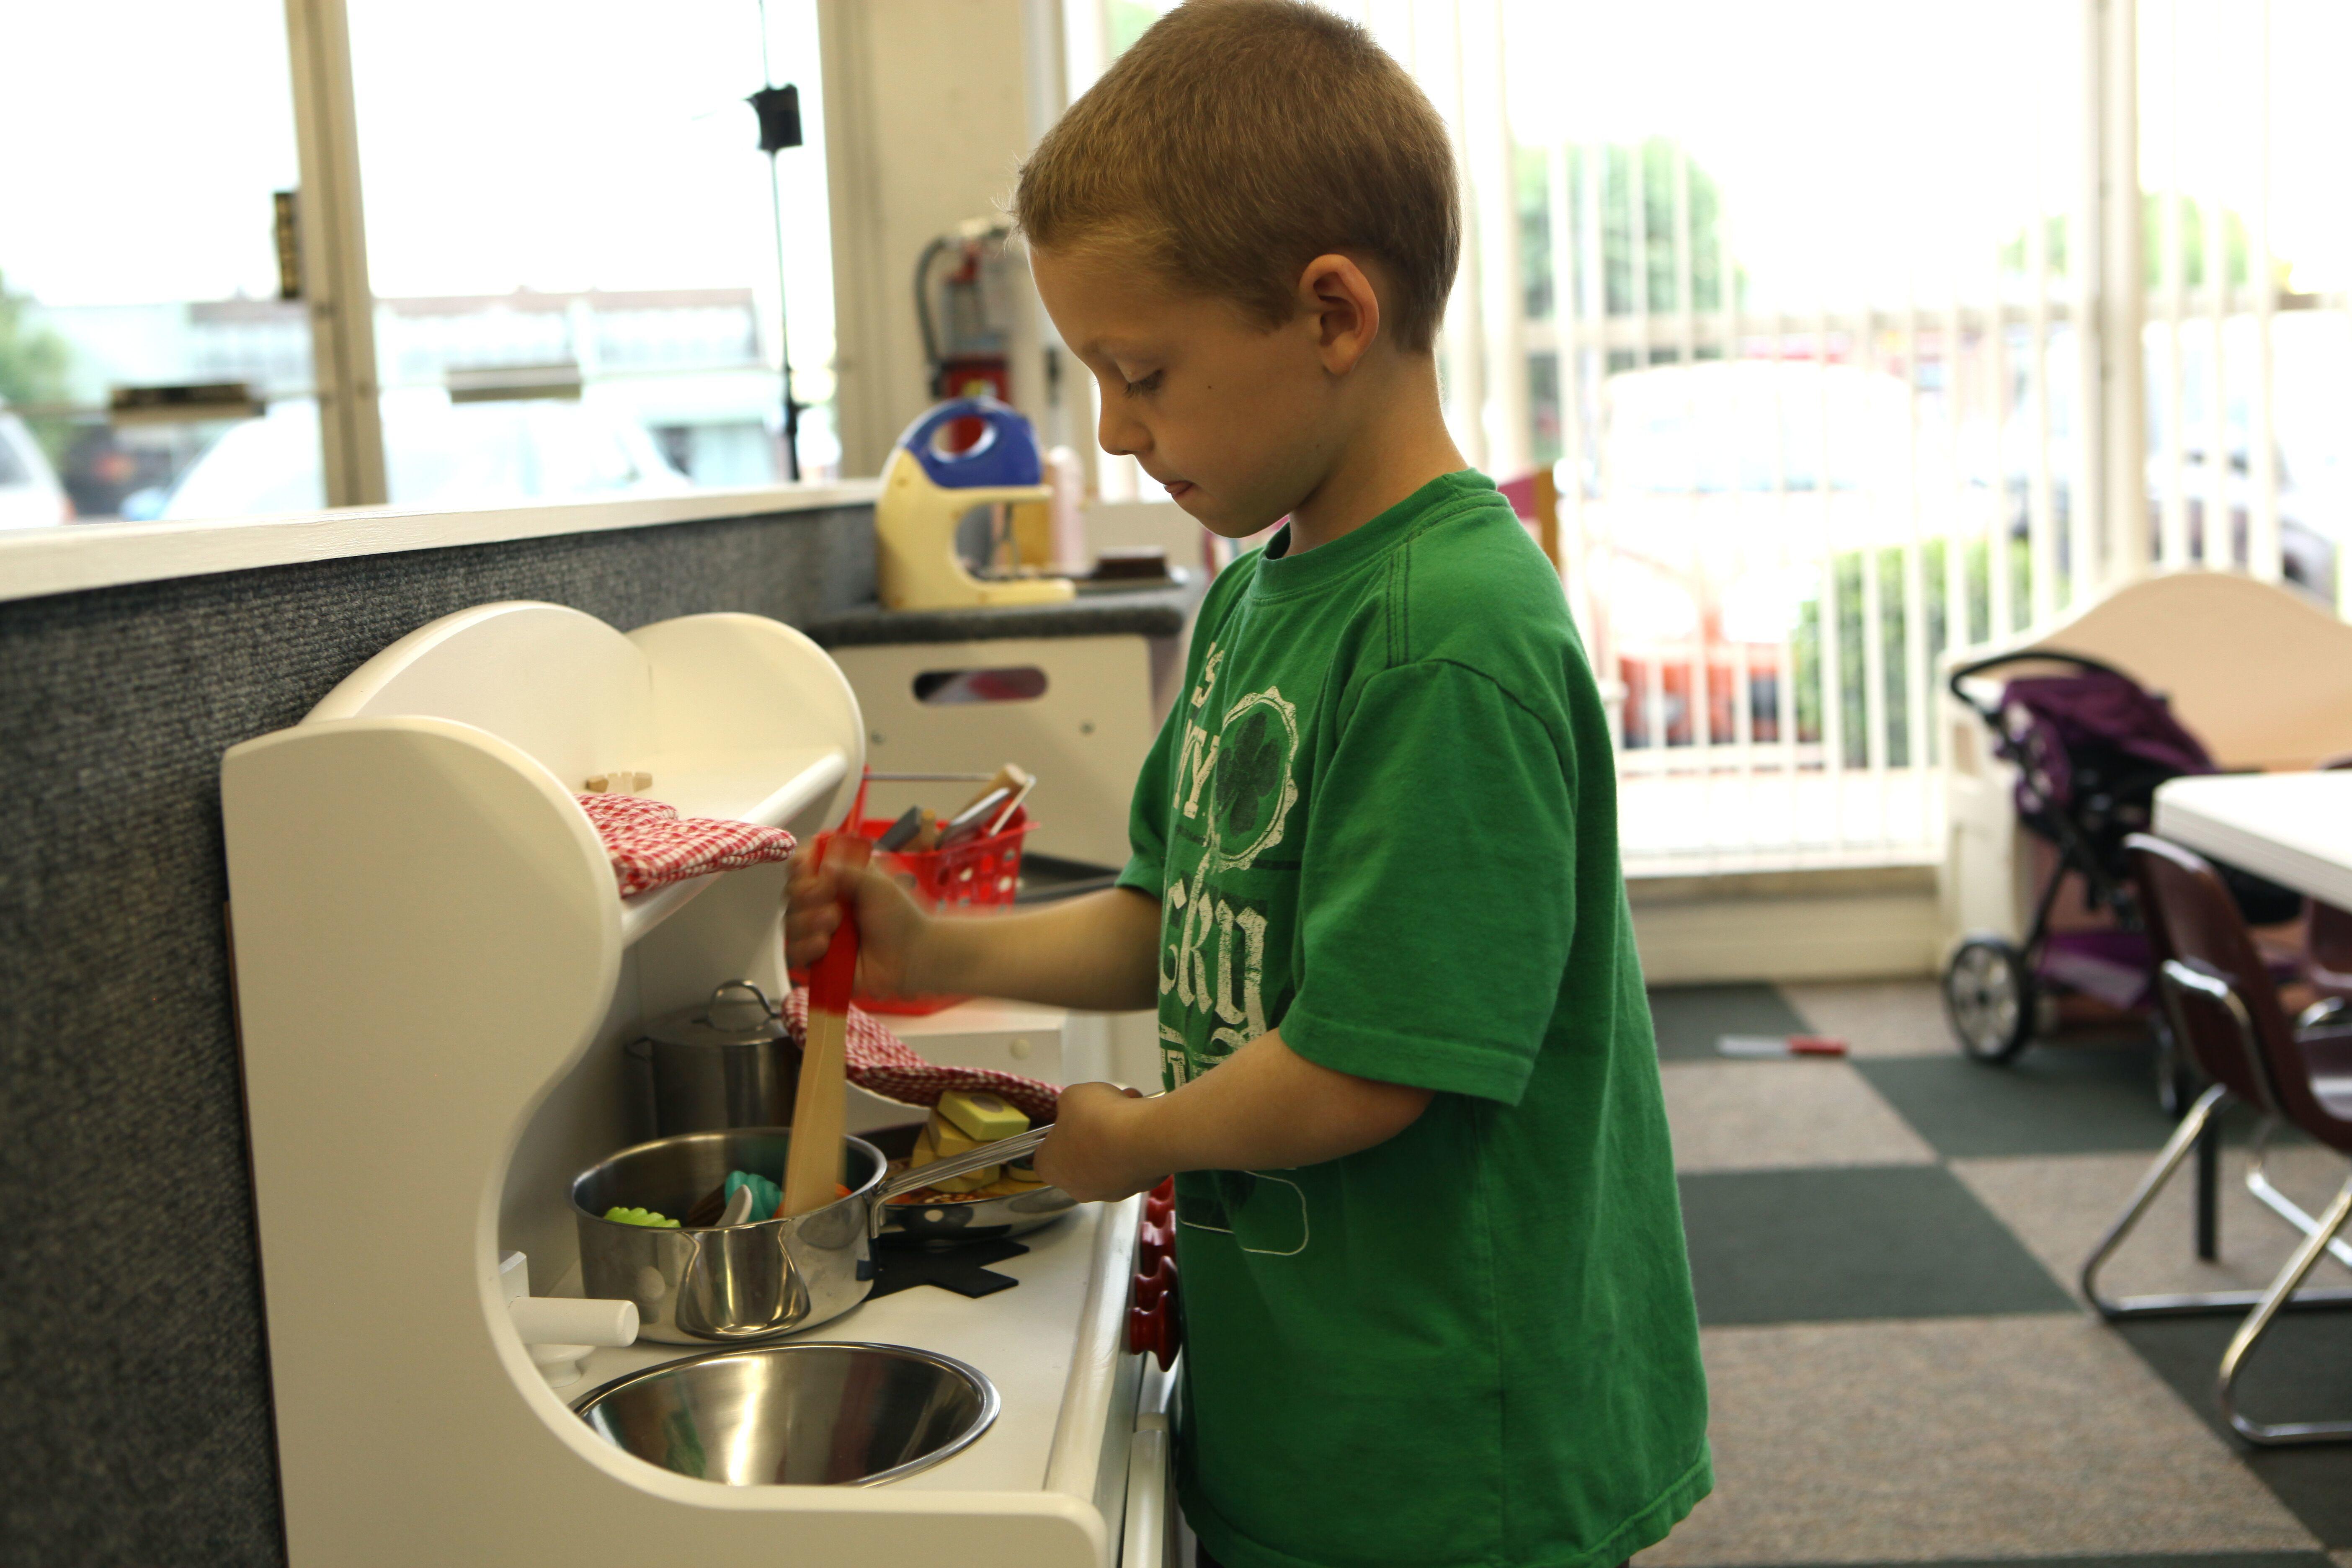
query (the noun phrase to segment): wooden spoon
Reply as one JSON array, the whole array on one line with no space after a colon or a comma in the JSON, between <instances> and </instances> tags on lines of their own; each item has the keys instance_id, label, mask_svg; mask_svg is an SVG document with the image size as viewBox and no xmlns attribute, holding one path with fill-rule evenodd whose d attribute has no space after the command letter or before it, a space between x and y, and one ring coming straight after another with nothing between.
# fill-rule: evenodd
<instances>
[{"instance_id":1,"label":"wooden spoon","mask_svg":"<svg viewBox=\"0 0 2352 1568\"><path fill-rule=\"evenodd\" d=\"M811 970L806 1027L779 1215L799 1215L836 1202L843 1172L845 1132L845 1049L846 1020L856 967L858 933L853 910L845 902L841 923L824 955Z\"/></svg>"}]
</instances>

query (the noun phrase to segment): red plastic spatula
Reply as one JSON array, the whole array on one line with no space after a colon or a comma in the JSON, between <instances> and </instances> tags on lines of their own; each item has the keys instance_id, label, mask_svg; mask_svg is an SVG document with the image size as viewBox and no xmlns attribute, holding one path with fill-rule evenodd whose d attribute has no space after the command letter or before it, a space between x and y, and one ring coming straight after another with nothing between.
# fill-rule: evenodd
<instances>
[{"instance_id":1,"label":"red plastic spatula","mask_svg":"<svg viewBox=\"0 0 2352 1568\"><path fill-rule=\"evenodd\" d=\"M1754 1036L1725 1035L1718 1037L1717 1053L1725 1057L1762 1058L1813 1057L1843 1058L1849 1054L1846 1041L1832 1037L1802 1034L1783 1036Z\"/></svg>"},{"instance_id":2,"label":"red plastic spatula","mask_svg":"<svg viewBox=\"0 0 2352 1568\"><path fill-rule=\"evenodd\" d=\"M853 910L845 903L840 924L824 956L811 968L806 1026L779 1215L798 1215L836 1202L843 1173L845 1130L845 1051L847 1018L858 955L858 932Z\"/></svg>"}]
</instances>

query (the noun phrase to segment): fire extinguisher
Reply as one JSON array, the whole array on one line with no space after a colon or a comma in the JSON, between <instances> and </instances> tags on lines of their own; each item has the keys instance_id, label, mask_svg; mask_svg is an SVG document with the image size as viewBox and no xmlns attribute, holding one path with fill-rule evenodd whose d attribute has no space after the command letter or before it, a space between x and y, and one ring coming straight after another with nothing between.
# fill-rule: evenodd
<instances>
[{"instance_id":1,"label":"fire extinguisher","mask_svg":"<svg viewBox=\"0 0 2352 1568\"><path fill-rule=\"evenodd\" d=\"M915 274L915 300L933 396L940 401L983 395L1008 403L1011 396L1004 299L1003 243L1010 230L1003 219L973 219L930 241L922 252ZM949 451L965 450L981 438L985 426L976 418L955 421L945 433L944 445Z\"/></svg>"}]
</instances>

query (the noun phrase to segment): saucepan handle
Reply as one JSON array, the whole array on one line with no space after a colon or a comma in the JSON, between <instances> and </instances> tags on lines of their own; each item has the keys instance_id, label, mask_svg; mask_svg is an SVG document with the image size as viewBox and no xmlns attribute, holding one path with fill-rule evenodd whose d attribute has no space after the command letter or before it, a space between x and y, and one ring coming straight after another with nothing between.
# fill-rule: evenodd
<instances>
[{"instance_id":1,"label":"saucepan handle","mask_svg":"<svg viewBox=\"0 0 2352 1568\"><path fill-rule=\"evenodd\" d=\"M1050 1124L1008 1138L982 1144L968 1152L945 1157L912 1169L886 1182L876 1194L877 1202L886 1202L901 1194L993 1164L1022 1159L1034 1152L1051 1132Z\"/></svg>"}]
</instances>

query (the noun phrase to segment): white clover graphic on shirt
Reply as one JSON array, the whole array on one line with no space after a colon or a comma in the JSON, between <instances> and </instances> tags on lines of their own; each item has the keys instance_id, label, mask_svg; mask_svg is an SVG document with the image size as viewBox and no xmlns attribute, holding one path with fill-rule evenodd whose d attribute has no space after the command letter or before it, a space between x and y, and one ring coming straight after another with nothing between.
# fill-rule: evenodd
<instances>
[{"instance_id":1,"label":"white clover graphic on shirt","mask_svg":"<svg viewBox=\"0 0 2352 1568\"><path fill-rule=\"evenodd\" d=\"M1171 805L1181 819L1202 823L1209 856L1217 869L1244 869L1279 840L1298 795L1292 769L1299 741L1296 705L1272 687L1245 694L1224 710L1213 733L1199 717L1187 716L1174 773ZM1204 657L1202 673L1187 706L1205 717L1225 653L1214 644Z\"/></svg>"},{"instance_id":2,"label":"white clover graphic on shirt","mask_svg":"<svg viewBox=\"0 0 2352 1568\"><path fill-rule=\"evenodd\" d=\"M1228 899L1212 879L1247 868L1281 840L1298 795L1293 767L1299 738L1296 706L1271 687L1244 695L1218 714L1213 735L1196 720L1187 720L1171 805L1180 816L1201 823L1203 851L1188 876L1181 873L1167 889L1163 930L1172 928L1172 940L1162 949L1159 988L1188 1013L1207 1016L1211 1029L1201 1048L1189 1048L1183 1032L1163 1022L1161 1038L1171 1079L1180 1085L1267 1030L1263 983L1268 921L1263 901ZM1223 661L1223 649L1212 646L1189 706L1204 710Z\"/></svg>"},{"instance_id":3,"label":"white clover graphic on shirt","mask_svg":"<svg viewBox=\"0 0 2352 1568\"><path fill-rule=\"evenodd\" d=\"M1299 795L1293 769L1300 738L1296 707L1274 687L1244 694L1219 711L1211 703L1225 652L1213 644L1190 699L1170 806L1178 818L1198 824L1199 859L1167 886L1159 990L1175 1004L1187 1026L1178 1027L1164 1012L1159 1033L1168 1085L1180 1088L1269 1029L1264 988L1268 922L1265 901L1227 895L1224 874L1246 870L1281 841ZM1231 1234L1243 1252L1295 1257L1307 1248L1309 1232L1305 1193L1297 1182L1269 1172L1195 1172L1180 1176L1180 1222L1189 1228ZM1200 1026L1208 1024L1205 1038L1188 1038Z\"/></svg>"},{"instance_id":4,"label":"white clover graphic on shirt","mask_svg":"<svg viewBox=\"0 0 2352 1568\"><path fill-rule=\"evenodd\" d=\"M1208 826L1210 855L1220 869L1245 869L1282 838L1287 818L1299 795L1292 768L1299 740L1296 707L1271 687L1244 696L1227 710L1223 721L1211 787L1212 802Z\"/></svg>"}]
</instances>

